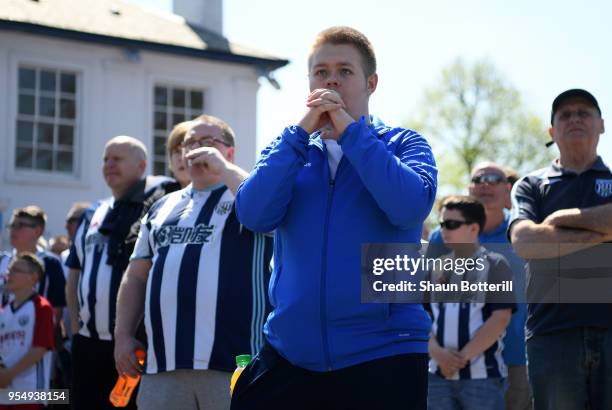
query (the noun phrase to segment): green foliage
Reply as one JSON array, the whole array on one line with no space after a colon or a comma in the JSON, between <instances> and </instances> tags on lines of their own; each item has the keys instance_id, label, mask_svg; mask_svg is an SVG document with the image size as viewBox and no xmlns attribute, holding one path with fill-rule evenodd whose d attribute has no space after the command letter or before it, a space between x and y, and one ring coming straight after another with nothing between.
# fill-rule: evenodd
<instances>
[{"instance_id":1,"label":"green foliage","mask_svg":"<svg viewBox=\"0 0 612 410\"><path fill-rule=\"evenodd\" d=\"M486 60L477 61L471 65L458 58L442 71L439 84L425 91L420 111L415 118L410 119L408 126L424 134L431 143L440 169L439 180L442 192L452 187L454 192L463 191L467 187L469 172L480 161L493 161L503 166L514 168L520 175L546 165L553 157L553 151L546 149L544 145L549 139L546 127L541 119L536 115L527 111L523 105L518 90L513 87L491 63Z\"/></svg>"}]
</instances>

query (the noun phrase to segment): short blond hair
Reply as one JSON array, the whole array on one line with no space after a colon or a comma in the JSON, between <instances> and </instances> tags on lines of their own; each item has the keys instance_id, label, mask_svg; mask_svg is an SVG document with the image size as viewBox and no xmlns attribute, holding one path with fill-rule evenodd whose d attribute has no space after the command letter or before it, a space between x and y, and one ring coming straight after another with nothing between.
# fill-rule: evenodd
<instances>
[{"instance_id":1,"label":"short blond hair","mask_svg":"<svg viewBox=\"0 0 612 410\"><path fill-rule=\"evenodd\" d=\"M235 134L232 128L224 121L217 117L210 115L202 114L193 120L190 129L199 124L199 123L203 123L219 127L222 131L222 136L225 143L232 147L235 147Z\"/></svg>"},{"instance_id":2,"label":"short blond hair","mask_svg":"<svg viewBox=\"0 0 612 410\"><path fill-rule=\"evenodd\" d=\"M87 209L92 205L88 202L75 202L71 207L67 214L66 219L79 218L80 218L85 211Z\"/></svg>"},{"instance_id":3,"label":"short blond hair","mask_svg":"<svg viewBox=\"0 0 612 410\"><path fill-rule=\"evenodd\" d=\"M168 157L170 157L173 151L180 147L185 138L185 136L190 129L191 129L193 125L193 121L187 121L176 124L169 134L166 145Z\"/></svg>"},{"instance_id":4,"label":"short blond hair","mask_svg":"<svg viewBox=\"0 0 612 410\"><path fill-rule=\"evenodd\" d=\"M45 271L44 264L40 258L36 254L29 252L19 252L11 261L9 267L11 267L15 264L19 262L23 262L27 265L30 272L38 274L39 281Z\"/></svg>"},{"instance_id":5,"label":"short blond hair","mask_svg":"<svg viewBox=\"0 0 612 410\"><path fill-rule=\"evenodd\" d=\"M26 218L34 222L37 226L41 226L44 230L47 220L46 214L43 209L35 205L31 205L21 208L16 208L12 214L12 218Z\"/></svg>"},{"instance_id":6,"label":"short blond hair","mask_svg":"<svg viewBox=\"0 0 612 410\"><path fill-rule=\"evenodd\" d=\"M366 77L367 78L376 72L377 68L376 58L373 47L369 40L364 34L353 28L345 26L334 26L320 32L317 36L311 47L308 59L308 65L310 69L314 52L320 47L325 44L342 45L350 45L356 48L360 55L362 60L362 67Z\"/></svg>"}]
</instances>

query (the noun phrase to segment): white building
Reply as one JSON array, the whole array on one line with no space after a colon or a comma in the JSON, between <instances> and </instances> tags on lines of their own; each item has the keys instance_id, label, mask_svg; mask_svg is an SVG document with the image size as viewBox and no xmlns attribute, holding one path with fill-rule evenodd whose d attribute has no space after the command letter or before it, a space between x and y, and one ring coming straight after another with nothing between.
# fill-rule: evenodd
<instances>
[{"instance_id":1,"label":"white building","mask_svg":"<svg viewBox=\"0 0 612 410\"><path fill-rule=\"evenodd\" d=\"M152 11L118 0L2 0L0 8L0 163L0 226L2 230L0 249L8 247L6 225L14 208L32 204L40 205L50 216L46 236L64 233L64 217L71 204L77 201L91 201L111 195L101 176L101 159L105 142L115 135L131 135L142 140L150 151L149 173L166 173L165 140L173 124L198 115L203 112L221 117L233 127L237 135L237 163L248 169L253 165L256 155L256 97L259 76L269 77L272 71L287 64L285 60L231 43L222 36L222 0L174 0L174 14Z\"/></svg>"}]
</instances>

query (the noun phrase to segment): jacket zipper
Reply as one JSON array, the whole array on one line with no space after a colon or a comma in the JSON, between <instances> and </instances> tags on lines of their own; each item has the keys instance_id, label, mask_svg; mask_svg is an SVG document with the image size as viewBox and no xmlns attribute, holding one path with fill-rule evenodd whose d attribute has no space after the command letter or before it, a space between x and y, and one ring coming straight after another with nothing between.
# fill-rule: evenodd
<instances>
[{"instance_id":1,"label":"jacket zipper","mask_svg":"<svg viewBox=\"0 0 612 410\"><path fill-rule=\"evenodd\" d=\"M334 180L330 178L327 199L327 206L325 219L322 262L321 275L321 288L320 305L321 327L323 343L323 348L325 357L326 367L328 370L332 370L328 339L326 312L327 305L326 296L326 282L327 254L328 234L331 205L335 184Z\"/></svg>"},{"instance_id":2,"label":"jacket zipper","mask_svg":"<svg viewBox=\"0 0 612 410\"><path fill-rule=\"evenodd\" d=\"M321 274L321 288L320 307L321 327L323 343L323 348L325 357L326 367L328 371L332 371L331 355L329 350L328 333L326 315L327 304L326 295L327 256L329 223L332 203L335 185L335 181L342 165L345 160L344 155L340 161L336 170L335 179L331 179L331 170L328 169L330 173L327 200L327 205L325 218ZM326 157L324 161L328 161Z\"/></svg>"}]
</instances>

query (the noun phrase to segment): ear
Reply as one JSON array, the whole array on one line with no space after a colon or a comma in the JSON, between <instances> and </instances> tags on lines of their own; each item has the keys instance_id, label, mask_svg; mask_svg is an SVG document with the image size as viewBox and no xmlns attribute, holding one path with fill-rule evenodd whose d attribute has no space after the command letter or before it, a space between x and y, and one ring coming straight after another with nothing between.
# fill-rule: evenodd
<instances>
[{"instance_id":1,"label":"ear","mask_svg":"<svg viewBox=\"0 0 612 410\"><path fill-rule=\"evenodd\" d=\"M38 237L42 236L44 232L44 228L41 226L39 225L35 227L35 232Z\"/></svg>"},{"instance_id":2,"label":"ear","mask_svg":"<svg viewBox=\"0 0 612 410\"><path fill-rule=\"evenodd\" d=\"M141 160L139 163L138 169L140 170L142 176L144 174L146 170L147 162L146 160Z\"/></svg>"},{"instance_id":3,"label":"ear","mask_svg":"<svg viewBox=\"0 0 612 410\"><path fill-rule=\"evenodd\" d=\"M601 122L601 132L599 133L603 134L605 131L604 121L602 117Z\"/></svg>"},{"instance_id":4,"label":"ear","mask_svg":"<svg viewBox=\"0 0 612 410\"><path fill-rule=\"evenodd\" d=\"M556 143L557 141L556 142L554 135L553 128L552 126L548 128L548 133L551 138L552 141Z\"/></svg>"},{"instance_id":5,"label":"ear","mask_svg":"<svg viewBox=\"0 0 612 410\"><path fill-rule=\"evenodd\" d=\"M375 74L370 75L367 80L367 87L368 95L372 95L376 89L378 81L378 77L377 73L373 73Z\"/></svg>"},{"instance_id":6,"label":"ear","mask_svg":"<svg viewBox=\"0 0 612 410\"><path fill-rule=\"evenodd\" d=\"M226 151L226 153L225 157L229 162L234 163L235 157L235 147L228 147Z\"/></svg>"}]
</instances>

